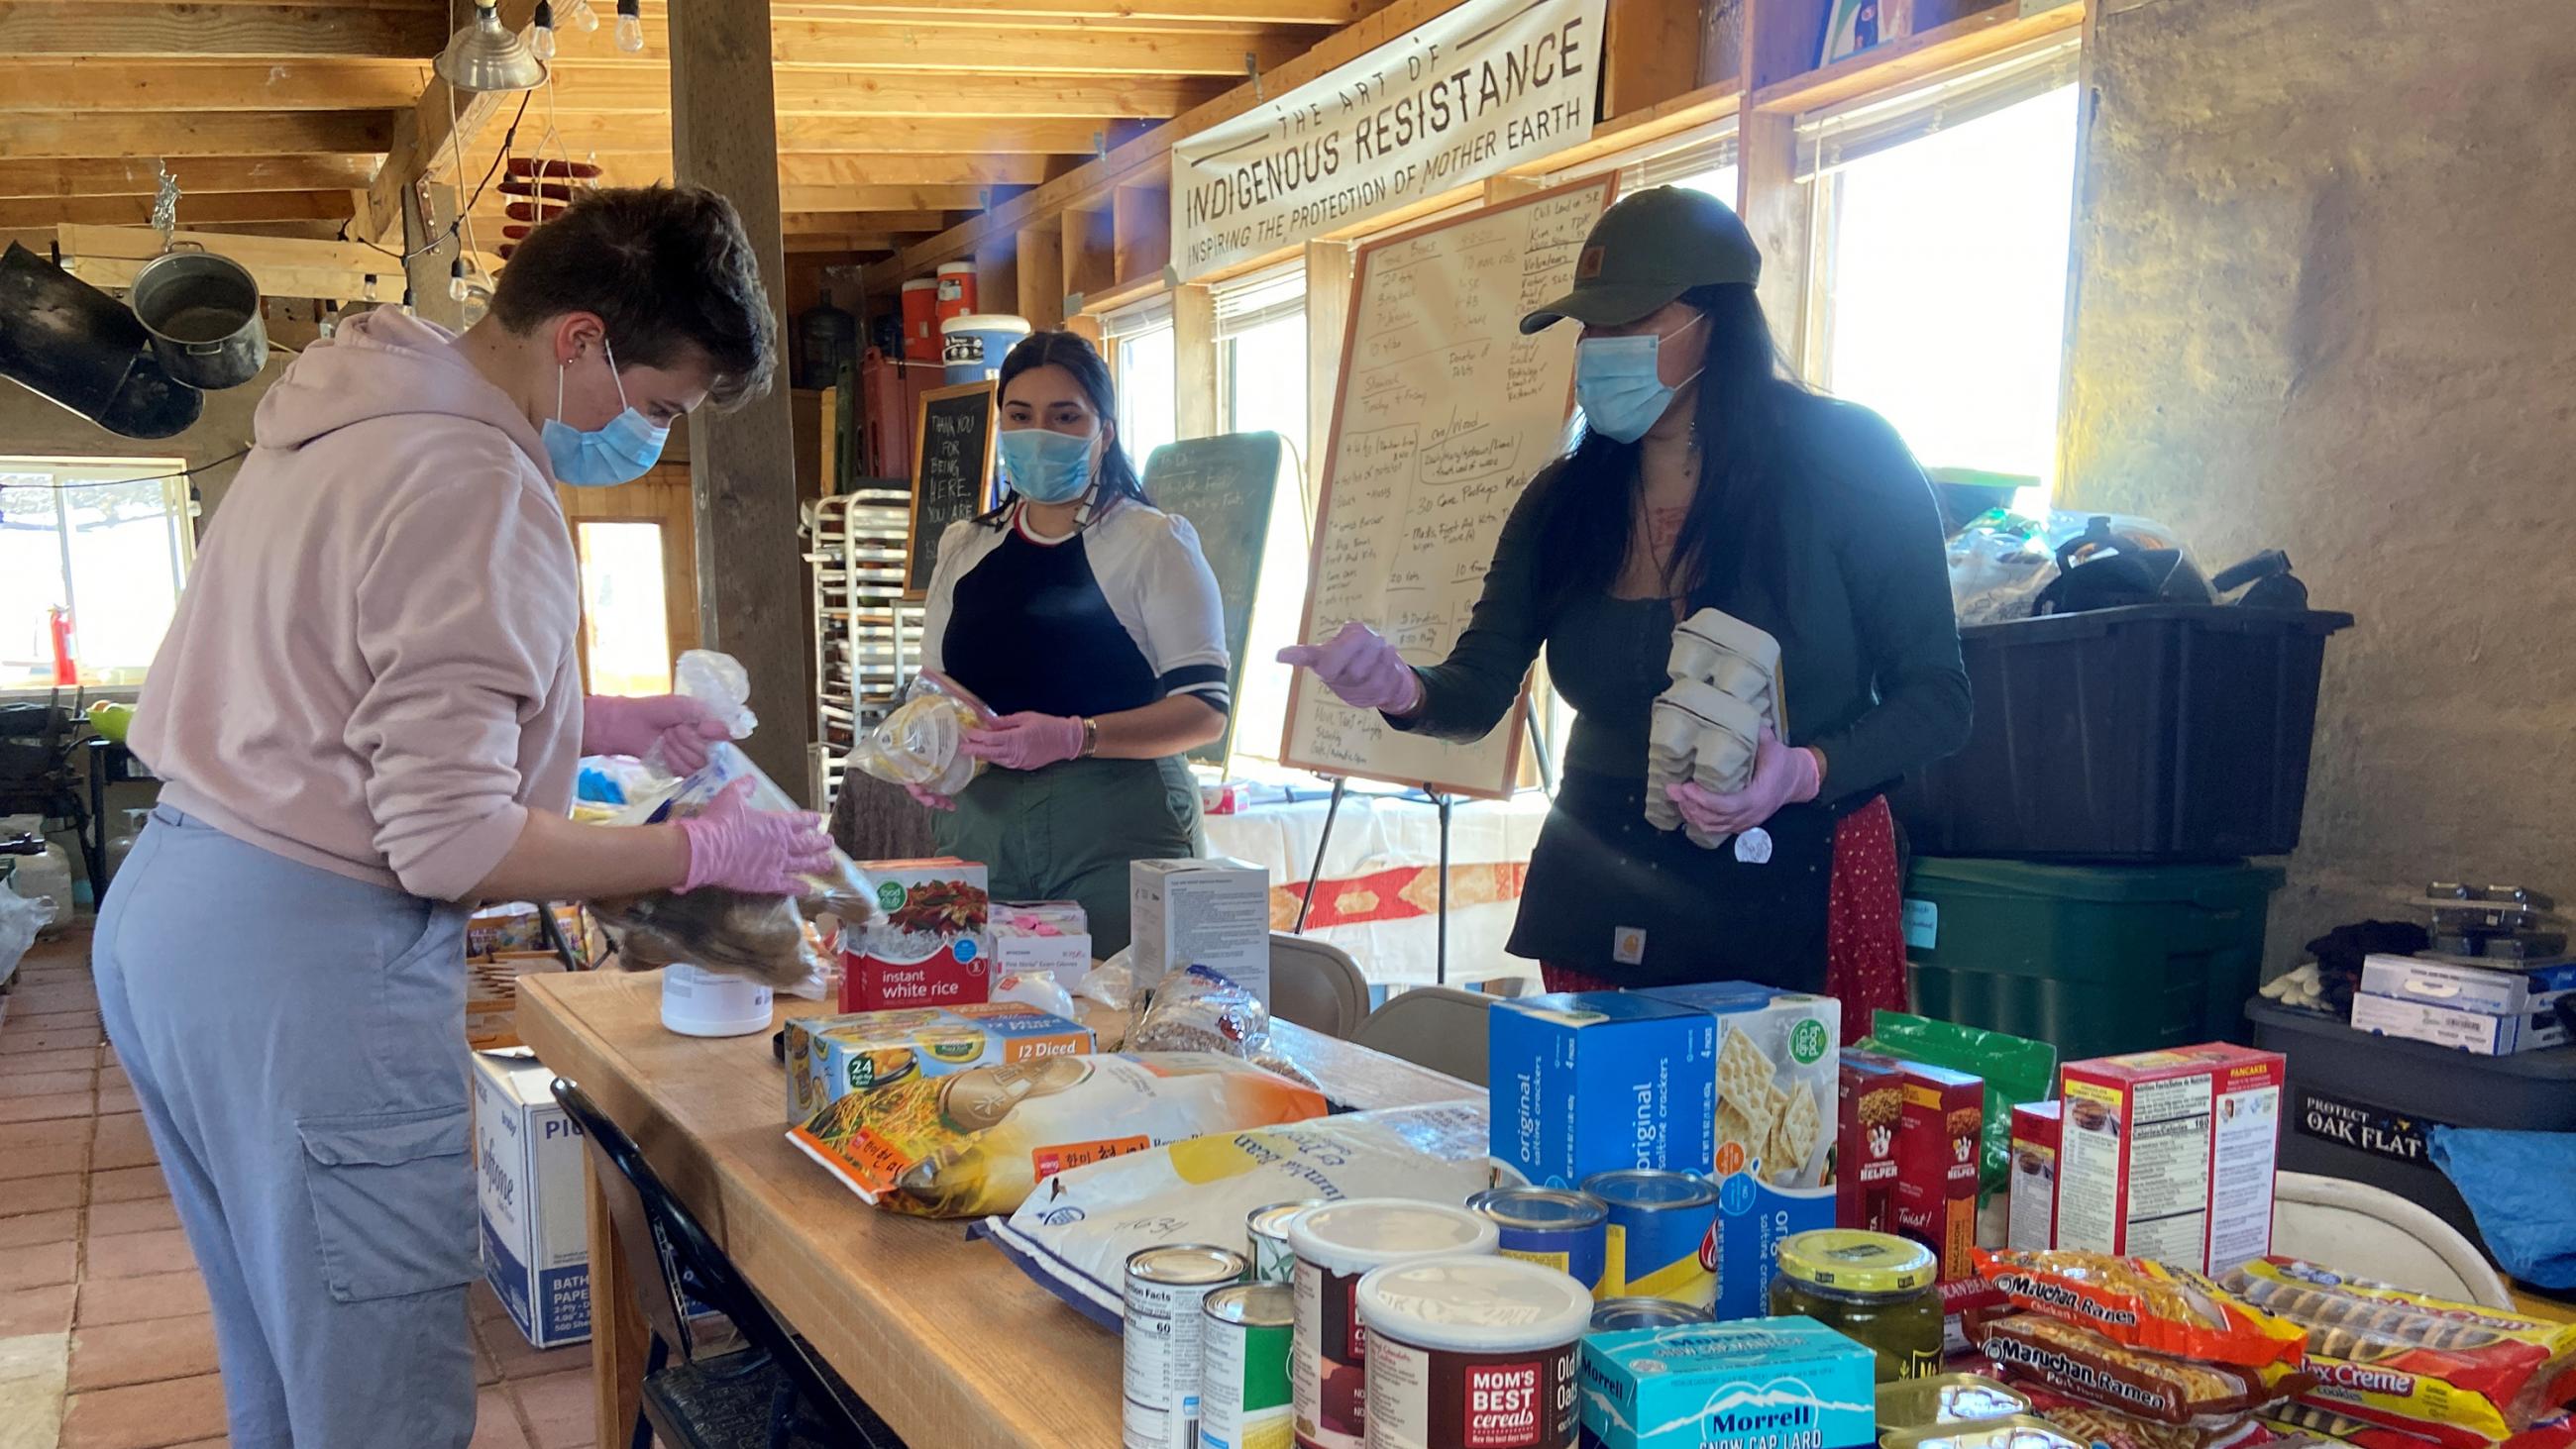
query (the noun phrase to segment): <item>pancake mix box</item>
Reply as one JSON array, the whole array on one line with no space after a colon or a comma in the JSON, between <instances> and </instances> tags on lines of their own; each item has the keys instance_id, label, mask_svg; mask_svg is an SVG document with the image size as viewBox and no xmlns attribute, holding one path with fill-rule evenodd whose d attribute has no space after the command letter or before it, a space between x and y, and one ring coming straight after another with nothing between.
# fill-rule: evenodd
<instances>
[{"instance_id":1,"label":"pancake mix box","mask_svg":"<svg viewBox=\"0 0 2576 1449\"><path fill-rule=\"evenodd\" d=\"M800 1124L840 1097L913 1076L938 1077L985 1066L1010 1065L1046 1057L1089 1055L1098 1049L1093 1031L1079 1024L1016 1002L982 1002L946 1008L913 1008L829 1016L790 1017L785 1028L789 1120Z\"/></svg>"},{"instance_id":2,"label":"pancake mix box","mask_svg":"<svg viewBox=\"0 0 2576 1449\"><path fill-rule=\"evenodd\" d=\"M877 886L877 914L866 927L844 928L842 944L844 975L840 1004L844 1013L985 1002L990 988L989 901L986 866L951 858L866 862L860 868Z\"/></svg>"},{"instance_id":3,"label":"pancake mix box","mask_svg":"<svg viewBox=\"0 0 2576 1449\"><path fill-rule=\"evenodd\" d=\"M2215 1276L2269 1251L2285 1059L2278 1054L2222 1043L2067 1063L2061 1070L2062 1100L2055 1235L2057 1248L2144 1257Z\"/></svg>"}]
</instances>

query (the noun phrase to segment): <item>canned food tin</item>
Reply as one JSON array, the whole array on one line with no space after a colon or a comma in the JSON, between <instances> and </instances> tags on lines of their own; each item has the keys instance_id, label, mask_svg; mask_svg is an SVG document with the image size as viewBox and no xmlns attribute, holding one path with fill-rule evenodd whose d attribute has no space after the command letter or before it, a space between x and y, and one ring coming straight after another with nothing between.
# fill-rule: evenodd
<instances>
[{"instance_id":1,"label":"canned food tin","mask_svg":"<svg viewBox=\"0 0 2576 1449\"><path fill-rule=\"evenodd\" d=\"M1600 1291L1606 1261L1608 1209L1602 1202L1582 1192L1538 1187L1494 1188L1468 1198L1467 1208L1495 1222L1499 1232L1498 1253L1529 1261L1567 1273L1595 1295Z\"/></svg>"},{"instance_id":2,"label":"canned food tin","mask_svg":"<svg viewBox=\"0 0 2576 1449\"><path fill-rule=\"evenodd\" d=\"M1250 1281L1284 1283L1293 1282L1295 1258L1287 1237L1289 1221L1306 1208L1323 1205L1327 1200L1318 1198L1274 1203L1254 1209L1246 1215L1246 1232L1250 1265Z\"/></svg>"},{"instance_id":3,"label":"canned food tin","mask_svg":"<svg viewBox=\"0 0 2576 1449\"><path fill-rule=\"evenodd\" d=\"M1210 1245L1165 1245L1140 1250L1127 1258L1124 1285L1123 1449L1195 1449L1200 1392L1203 1303L1211 1293L1239 1281L1247 1265L1243 1253Z\"/></svg>"},{"instance_id":4,"label":"canned food tin","mask_svg":"<svg viewBox=\"0 0 2576 1449\"><path fill-rule=\"evenodd\" d=\"M1712 1314L1708 1310L1663 1299L1644 1297L1619 1297L1598 1300L1589 1326L1592 1332L1608 1332L1688 1326L1713 1322Z\"/></svg>"},{"instance_id":5,"label":"canned food tin","mask_svg":"<svg viewBox=\"0 0 2576 1449\"><path fill-rule=\"evenodd\" d=\"M1289 1449L1293 1436L1290 1377L1290 1357L1295 1305L1293 1288L1287 1283L1256 1282L1223 1287L1209 1294L1203 1306L1202 1363L1198 1449Z\"/></svg>"},{"instance_id":6,"label":"canned food tin","mask_svg":"<svg viewBox=\"0 0 2576 1449\"><path fill-rule=\"evenodd\" d=\"M1635 1169L1594 1174L1582 1184L1583 1191L1607 1205L1606 1254L1599 1295L1663 1298L1704 1309L1714 1306L1718 1188L1700 1175L1667 1170Z\"/></svg>"}]
</instances>

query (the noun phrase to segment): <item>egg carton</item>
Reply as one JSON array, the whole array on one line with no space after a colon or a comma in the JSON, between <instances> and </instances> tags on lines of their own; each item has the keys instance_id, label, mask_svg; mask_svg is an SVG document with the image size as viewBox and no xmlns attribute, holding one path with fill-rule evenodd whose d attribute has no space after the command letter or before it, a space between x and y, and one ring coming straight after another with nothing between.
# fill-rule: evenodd
<instances>
[{"instance_id":1,"label":"egg carton","mask_svg":"<svg viewBox=\"0 0 2576 1449\"><path fill-rule=\"evenodd\" d=\"M1683 829L1695 845L1713 850L1723 841L1685 824L1667 789L1686 780L1717 793L1735 793L1747 787L1762 728L1781 733L1783 724L1776 683L1780 647L1770 634L1714 609L1704 609L1675 628L1666 674L1673 682L1651 707L1644 814L1652 827L1665 831Z\"/></svg>"}]
</instances>

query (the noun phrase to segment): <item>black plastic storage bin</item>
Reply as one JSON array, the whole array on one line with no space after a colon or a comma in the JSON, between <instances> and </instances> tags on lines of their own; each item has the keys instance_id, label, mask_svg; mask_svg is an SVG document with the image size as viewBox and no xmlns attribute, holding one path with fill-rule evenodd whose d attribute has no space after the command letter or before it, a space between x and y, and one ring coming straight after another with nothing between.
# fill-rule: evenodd
<instances>
[{"instance_id":1,"label":"black plastic storage bin","mask_svg":"<svg viewBox=\"0 0 2576 1449\"><path fill-rule=\"evenodd\" d=\"M2364 1182L2392 1191L2428 1209L2484 1246L2466 1203L2428 1155L2428 1131L2441 1125L2576 1133L2576 1047L2492 1057L2360 1031L2333 1017L2277 1005L2257 997L2245 1006L2255 1045L2286 1057L2287 1090L2278 1165L2283 1169Z\"/></svg>"},{"instance_id":2,"label":"black plastic storage bin","mask_svg":"<svg viewBox=\"0 0 2576 1449\"><path fill-rule=\"evenodd\" d=\"M2298 842L2325 639L2354 622L2350 614L2205 605L2149 605L1972 626L1960 631L1976 711L1970 739L1961 752L1912 776L1891 797L1895 809L1920 854L2137 861L2206 860L2289 853Z\"/></svg>"}]
</instances>

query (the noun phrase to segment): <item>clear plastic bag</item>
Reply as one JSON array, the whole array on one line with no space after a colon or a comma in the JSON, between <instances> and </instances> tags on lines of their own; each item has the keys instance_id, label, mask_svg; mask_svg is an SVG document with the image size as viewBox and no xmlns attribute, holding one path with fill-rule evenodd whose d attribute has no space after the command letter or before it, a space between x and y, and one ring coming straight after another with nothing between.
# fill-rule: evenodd
<instances>
[{"instance_id":1,"label":"clear plastic bag","mask_svg":"<svg viewBox=\"0 0 2576 1449\"><path fill-rule=\"evenodd\" d=\"M989 711L968 691L936 671L923 670L912 681L905 698L876 728L855 741L846 759L876 779L953 796L980 774L985 763L960 752L965 732L980 727L990 719Z\"/></svg>"},{"instance_id":2,"label":"clear plastic bag","mask_svg":"<svg viewBox=\"0 0 2576 1449\"><path fill-rule=\"evenodd\" d=\"M40 931L54 919L55 907L51 899L41 896L31 898L20 896L4 881L0 881L0 980L7 980L26 951L30 949Z\"/></svg>"},{"instance_id":3,"label":"clear plastic bag","mask_svg":"<svg viewBox=\"0 0 2576 1449\"><path fill-rule=\"evenodd\" d=\"M1127 1039L1127 1050L1212 1052L1237 1057L1307 1085L1319 1084L1272 1040L1270 1012L1248 989L1209 967L1194 965L1165 976Z\"/></svg>"}]
</instances>

